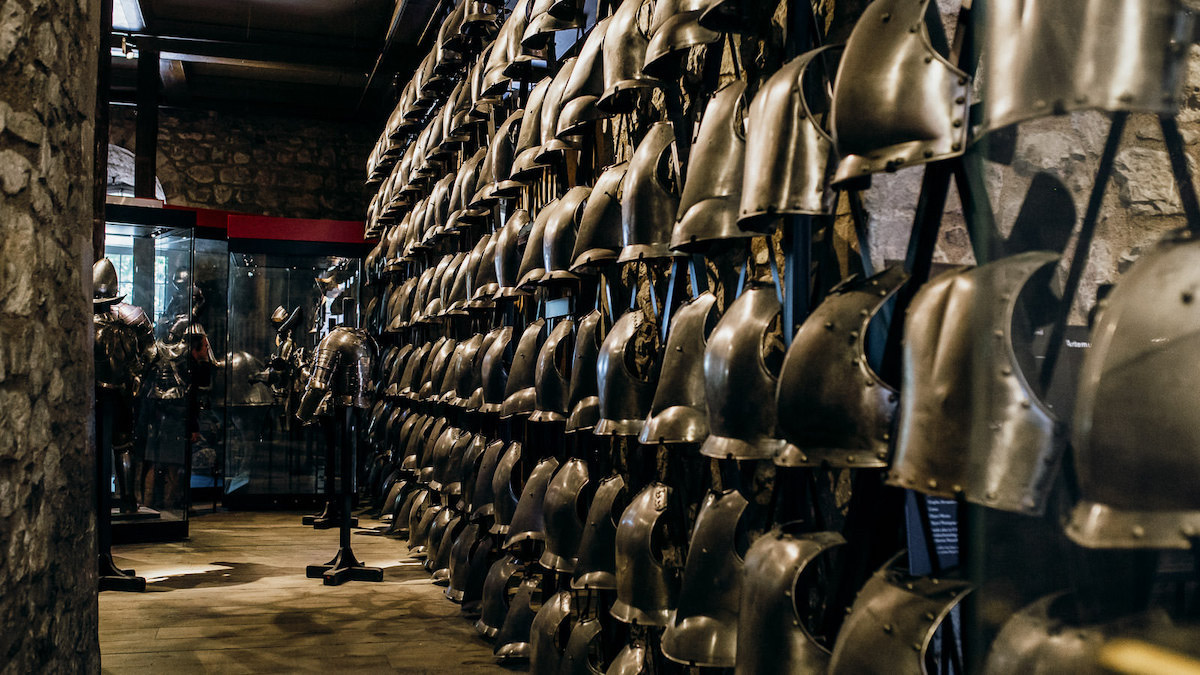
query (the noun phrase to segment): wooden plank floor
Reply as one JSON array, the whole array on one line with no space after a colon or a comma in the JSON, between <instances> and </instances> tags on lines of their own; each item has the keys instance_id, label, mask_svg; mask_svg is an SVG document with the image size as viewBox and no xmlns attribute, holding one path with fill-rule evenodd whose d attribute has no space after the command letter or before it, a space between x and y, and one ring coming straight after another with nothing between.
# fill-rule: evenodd
<instances>
[{"instance_id":1,"label":"wooden plank floor","mask_svg":"<svg viewBox=\"0 0 1200 675\"><path fill-rule=\"evenodd\" d=\"M431 673L510 672L495 664L489 646L414 559L408 558L405 542L358 533L353 538L354 553L367 564L384 568L383 583L354 582L332 588L304 576L305 565L325 562L337 552L337 530L317 531L299 525L300 513L218 513L192 519L189 542L114 546L114 556L121 567L132 568L149 581L145 594L106 592L100 595L100 641L104 673L253 673L306 671ZM366 529L379 524L365 519L361 522Z\"/></svg>"}]
</instances>

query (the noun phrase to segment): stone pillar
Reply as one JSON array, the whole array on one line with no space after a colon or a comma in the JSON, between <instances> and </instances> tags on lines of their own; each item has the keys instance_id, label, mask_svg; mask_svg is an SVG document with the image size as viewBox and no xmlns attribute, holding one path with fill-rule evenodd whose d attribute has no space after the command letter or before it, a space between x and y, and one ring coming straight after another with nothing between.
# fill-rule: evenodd
<instances>
[{"instance_id":1,"label":"stone pillar","mask_svg":"<svg viewBox=\"0 0 1200 675\"><path fill-rule=\"evenodd\" d=\"M0 379L0 665L11 672L99 672L97 613L93 455L89 435L92 414L93 368L89 270L91 264L93 149L99 0L0 0Z\"/></svg>"}]
</instances>

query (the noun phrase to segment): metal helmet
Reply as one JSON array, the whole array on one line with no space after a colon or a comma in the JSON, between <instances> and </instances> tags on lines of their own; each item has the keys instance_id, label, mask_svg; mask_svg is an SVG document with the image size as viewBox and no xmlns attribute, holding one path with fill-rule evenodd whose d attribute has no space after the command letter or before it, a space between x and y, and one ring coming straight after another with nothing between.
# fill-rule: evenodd
<instances>
[{"instance_id":1,"label":"metal helmet","mask_svg":"<svg viewBox=\"0 0 1200 675\"><path fill-rule=\"evenodd\" d=\"M716 92L707 105L689 163L670 243L671 250L702 254L712 243L754 236L738 227L738 198L743 189L743 163L746 145L746 134L744 126L745 102L745 81L735 80Z\"/></svg>"},{"instance_id":2,"label":"metal helmet","mask_svg":"<svg viewBox=\"0 0 1200 675\"><path fill-rule=\"evenodd\" d=\"M1193 241L1189 231L1173 233L1140 257L1122 276L1107 299L1092 332L1092 344L1084 358L1075 408L1072 441L1080 501L1073 509L1066 532L1075 543L1092 548L1190 548L1196 532L1200 532L1200 498L1194 488L1200 478L1200 427L1193 421L1197 391L1187 377L1188 369L1179 366L1193 362L1196 349L1192 336L1200 316L1195 299L1200 242Z\"/></svg>"},{"instance_id":3,"label":"metal helmet","mask_svg":"<svg viewBox=\"0 0 1200 675\"><path fill-rule=\"evenodd\" d=\"M622 515L616 534L616 576L617 598L610 611L612 617L624 623L652 626L666 626L676 608L680 581L678 571L665 565L664 555L667 544L663 532L666 522L665 516L672 503L672 487L659 482L650 484L633 499Z\"/></svg>"},{"instance_id":4,"label":"metal helmet","mask_svg":"<svg viewBox=\"0 0 1200 675\"><path fill-rule=\"evenodd\" d=\"M638 145L630 161L621 201L622 241L623 246L617 262L663 259L677 255L669 249L676 214L679 209L679 177L675 176L671 156L675 138L672 124L659 121L653 125Z\"/></svg>"},{"instance_id":5,"label":"metal helmet","mask_svg":"<svg viewBox=\"0 0 1200 675\"><path fill-rule=\"evenodd\" d=\"M658 332L639 308L627 312L617 321L603 341L597 360L597 377L599 393L599 420L594 429L595 434L605 436L611 435L630 436L639 435L652 401L659 365L659 358L639 359L638 353L657 355ZM641 347L649 344L648 350Z\"/></svg>"},{"instance_id":6,"label":"metal helmet","mask_svg":"<svg viewBox=\"0 0 1200 675\"><path fill-rule=\"evenodd\" d=\"M120 294L116 268L108 258L103 258L93 264L93 298L94 308L100 308L107 309L108 305L121 302L125 296Z\"/></svg>"},{"instance_id":7,"label":"metal helmet","mask_svg":"<svg viewBox=\"0 0 1200 675\"><path fill-rule=\"evenodd\" d=\"M915 296L909 309L904 351L904 395L900 403L899 435L888 483L948 498L963 495L967 500L996 509L1035 515L1043 513L1064 445L1062 425L1029 385L1013 346L1032 335L1032 327L1014 327L1014 318L1020 313L1022 292L1040 272L1043 288L1059 257L1049 252L1027 252L976 268L948 272L927 283Z\"/></svg>"},{"instance_id":8,"label":"metal helmet","mask_svg":"<svg viewBox=\"0 0 1200 675\"><path fill-rule=\"evenodd\" d=\"M869 362L866 351L868 333L872 322L889 300L907 281L908 275L901 266L895 266L869 278L853 278L835 288L808 317L797 332L783 364L776 398L780 431L789 444L774 460L780 466L830 466L840 468L887 467L890 441L900 393L881 378Z\"/></svg>"},{"instance_id":9,"label":"metal helmet","mask_svg":"<svg viewBox=\"0 0 1200 675\"><path fill-rule=\"evenodd\" d=\"M774 287L750 287L729 306L709 337L704 359L705 386L710 434L701 447L701 453L709 457L724 459L770 459L783 447L783 441L778 436L774 398L779 372L766 361L766 345L771 327L779 322L782 309Z\"/></svg>"},{"instance_id":10,"label":"metal helmet","mask_svg":"<svg viewBox=\"0 0 1200 675\"><path fill-rule=\"evenodd\" d=\"M709 493L703 502L690 539L677 608L663 635L662 653L673 661L701 667L730 668L735 665L740 607L743 581L743 559L737 545L738 530L748 502L737 490L730 490L723 493Z\"/></svg>"},{"instance_id":11,"label":"metal helmet","mask_svg":"<svg viewBox=\"0 0 1200 675\"><path fill-rule=\"evenodd\" d=\"M708 338L717 322L716 297L712 292L704 292L678 309L671 322L660 375L648 417L639 439L644 444L695 444L702 443L709 434L704 373L704 356Z\"/></svg>"},{"instance_id":12,"label":"metal helmet","mask_svg":"<svg viewBox=\"0 0 1200 675\"><path fill-rule=\"evenodd\" d=\"M842 158L835 175L835 184L881 172L957 156L965 152L969 115L970 78L931 45L927 23L929 1L884 0L867 5L848 39L834 86L831 119L837 151Z\"/></svg>"},{"instance_id":13,"label":"metal helmet","mask_svg":"<svg viewBox=\"0 0 1200 675\"><path fill-rule=\"evenodd\" d=\"M832 675L844 675L883 671L902 675L924 675L926 654L940 625L972 588L968 581L912 576L901 570L897 563L905 554L901 553L888 562L870 578L859 592L839 632L833 649L828 671Z\"/></svg>"}]
</instances>

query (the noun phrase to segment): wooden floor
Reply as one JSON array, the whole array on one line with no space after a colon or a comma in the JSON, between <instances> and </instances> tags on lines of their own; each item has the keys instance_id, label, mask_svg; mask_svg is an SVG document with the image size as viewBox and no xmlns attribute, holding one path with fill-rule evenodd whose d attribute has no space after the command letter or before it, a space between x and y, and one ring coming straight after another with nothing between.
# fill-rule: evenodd
<instances>
[{"instance_id":1,"label":"wooden floor","mask_svg":"<svg viewBox=\"0 0 1200 675\"><path fill-rule=\"evenodd\" d=\"M414 559L408 558L405 542L359 533L352 538L355 554L367 564L384 568L384 583L352 582L335 588L304 576L305 565L325 562L337 551L337 531L315 531L299 524L300 514L241 512L193 517L189 542L114 546L117 563L148 579L146 593L103 592L100 597L100 640L104 673L251 673L307 671L433 673L510 672L496 665L489 646ZM364 519L364 528L378 524Z\"/></svg>"}]
</instances>

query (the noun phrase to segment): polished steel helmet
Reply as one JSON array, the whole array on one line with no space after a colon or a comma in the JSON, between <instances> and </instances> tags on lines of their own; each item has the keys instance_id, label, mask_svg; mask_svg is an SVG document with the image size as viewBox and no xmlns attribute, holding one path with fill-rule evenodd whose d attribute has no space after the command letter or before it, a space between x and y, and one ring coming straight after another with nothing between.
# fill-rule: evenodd
<instances>
[{"instance_id":1,"label":"polished steel helmet","mask_svg":"<svg viewBox=\"0 0 1200 675\"><path fill-rule=\"evenodd\" d=\"M120 293L118 279L115 267L109 258L103 258L93 263L93 298L94 308L101 308L106 309L109 305L120 302L124 299L124 295Z\"/></svg>"},{"instance_id":2,"label":"polished steel helmet","mask_svg":"<svg viewBox=\"0 0 1200 675\"><path fill-rule=\"evenodd\" d=\"M776 464L784 466L830 466L840 468L887 467L890 441L900 393L880 377L869 361L866 350L869 328L879 312L909 278L902 266L895 266L869 278L853 278L833 289L804 322L796 334L783 364L776 398L780 431L789 444L775 459Z\"/></svg>"},{"instance_id":3,"label":"polished steel helmet","mask_svg":"<svg viewBox=\"0 0 1200 675\"><path fill-rule=\"evenodd\" d=\"M702 504L691 535L677 609L663 634L662 651L671 660L694 666L718 668L730 668L735 665L744 562L737 543L740 524L748 503L737 490L729 490L722 493L709 493Z\"/></svg>"},{"instance_id":4,"label":"polished steel helmet","mask_svg":"<svg viewBox=\"0 0 1200 675\"><path fill-rule=\"evenodd\" d=\"M698 444L704 442L709 434L704 373L704 356L708 338L717 323L716 298L712 292L704 292L681 307L672 319L664 352L662 369L648 417L639 439L644 444Z\"/></svg>"},{"instance_id":5,"label":"polished steel helmet","mask_svg":"<svg viewBox=\"0 0 1200 675\"><path fill-rule=\"evenodd\" d=\"M782 448L783 442L778 435L774 400L779 370L766 360L771 350L769 338L772 327L779 324L782 307L773 287L752 287L745 290L729 307L709 336L704 359L705 386L710 434L701 447L701 454L722 459L770 459Z\"/></svg>"},{"instance_id":6,"label":"polished steel helmet","mask_svg":"<svg viewBox=\"0 0 1200 675\"><path fill-rule=\"evenodd\" d=\"M815 111L807 97L813 87L810 78L820 75L819 67L825 64L827 56L840 47L830 46L807 52L788 62L768 80L754 97L746 124L745 177L742 187L739 211L740 225L744 228L761 232L771 231L783 215L820 215L833 213L834 199L828 184L828 172L834 144L817 115L828 109L828 100L823 98Z\"/></svg>"},{"instance_id":7,"label":"polished steel helmet","mask_svg":"<svg viewBox=\"0 0 1200 675\"><path fill-rule=\"evenodd\" d=\"M839 632L833 649L828 671L832 675L844 675L883 671L900 674L924 675L926 654L940 626L971 589L970 582L953 579L912 576L901 570L898 559L904 557L903 552L886 564L870 578L859 592Z\"/></svg>"},{"instance_id":8,"label":"polished steel helmet","mask_svg":"<svg viewBox=\"0 0 1200 675\"><path fill-rule=\"evenodd\" d=\"M746 147L746 135L744 126L745 104L745 82L736 79L716 92L706 107L689 163L670 243L671 250L702 253L713 243L746 237L755 234L738 228L738 205L743 186L743 163Z\"/></svg>"},{"instance_id":9,"label":"polished steel helmet","mask_svg":"<svg viewBox=\"0 0 1200 675\"><path fill-rule=\"evenodd\" d=\"M675 174L671 157L675 137L672 125L666 122L658 122L653 125L634 151L623 185L623 194L621 198L622 248L617 262L663 259L677 255L669 249L676 214L679 208L678 178Z\"/></svg>"},{"instance_id":10,"label":"polished steel helmet","mask_svg":"<svg viewBox=\"0 0 1200 675\"><path fill-rule=\"evenodd\" d=\"M1198 391L1188 377L1189 370L1181 365L1195 362L1197 347L1194 337L1200 314L1195 297L1200 281L1200 242L1194 241L1189 231L1173 233L1141 256L1122 276L1105 302L1092 333L1092 343L1084 358L1075 407L1072 440L1080 500L1072 512L1066 532L1075 543L1092 548L1189 548L1200 527L1200 496L1195 489L1200 473L1200 429L1195 414Z\"/></svg>"},{"instance_id":11,"label":"polished steel helmet","mask_svg":"<svg viewBox=\"0 0 1200 675\"><path fill-rule=\"evenodd\" d=\"M1120 0L1114 3L1091 0L1027 0L1023 2L988 3L982 24L984 57L981 65L984 117L979 133L1035 118L1090 109L1109 111L1146 112L1173 115L1179 103L1180 87L1187 69L1187 50L1179 47L1192 41L1193 14L1184 0Z\"/></svg>"},{"instance_id":12,"label":"polished steel helmet","mask_svg":"<svg viewBox=\"0 0 1200 675\"><path fill-rule=\"evenodd\" d=\"M580 227L575 240L570 271L578 274L593 273L615 262L622 247L622 189L629 165L628 161L606 167L598 178L591 192L581 217Z\"/></svg>"},{"instance_id":13,"label":"polished steel helmet","mask_svg":"<svg viewBox=\"0 0 1200 675\"><path fill-rule=\"evenodd\" d=\"M1032 336L1032 327L1013 325L1024 306L1018 302L1024 289L1046 284L1059 258L1050 252L1029 252L1005 258L980 267L947 272L925 284L910 303L904 349L904 392L900 404L899 434L888 483L942 497L965 496L968 501L1003 510L1034 515L1043 513L1063 448L1062 427L1028 382L1013 346Z\"/></svg>"},{"instance_id":14,"label":"polished steel helmet","mask_svg":"<svg viewBox=\"0 0 1200 675\"><path fill-rule=\"evenodd\" d=\"M867 6L847 41L834 87L831 118L837 152L842 158L835 175L835 183L960 155L964 152L967 138L970 77L931 45L927 23L930 0L880 0ZM940 20L934 10L932 20Z\"/></svg>"},{"instance_id":15,"label":"polished steel helmet","mask_svg":"<svg viewBox=\"0 0 1200 675\"><path fill-rule=\"evenodd\" d=\"M679 588L679 571L666 565L667 542L664 532L667 522L666 514L672 503L672 487L659 482L650 484L632 500L621 516L616 535L616 574L617 598L610 611L612 617L624 623L652 626L664 626L668 624L676 606Z\"/></svg>"},{"instance_id":16,"label":"polished steel helmet","mask_svg":"<svg viewBox=\"0 0 1200 675\"><path fill-rule=\"evenodd\" d=\"M654 325L646 320L643 310L635 309L627 312L617 321L603 341L597 360L597 378L599 393L599 420L594 429L596 435L639 436L652 400L658 371L657 345L658 333Z\"/></svg>"}]
</instances>

